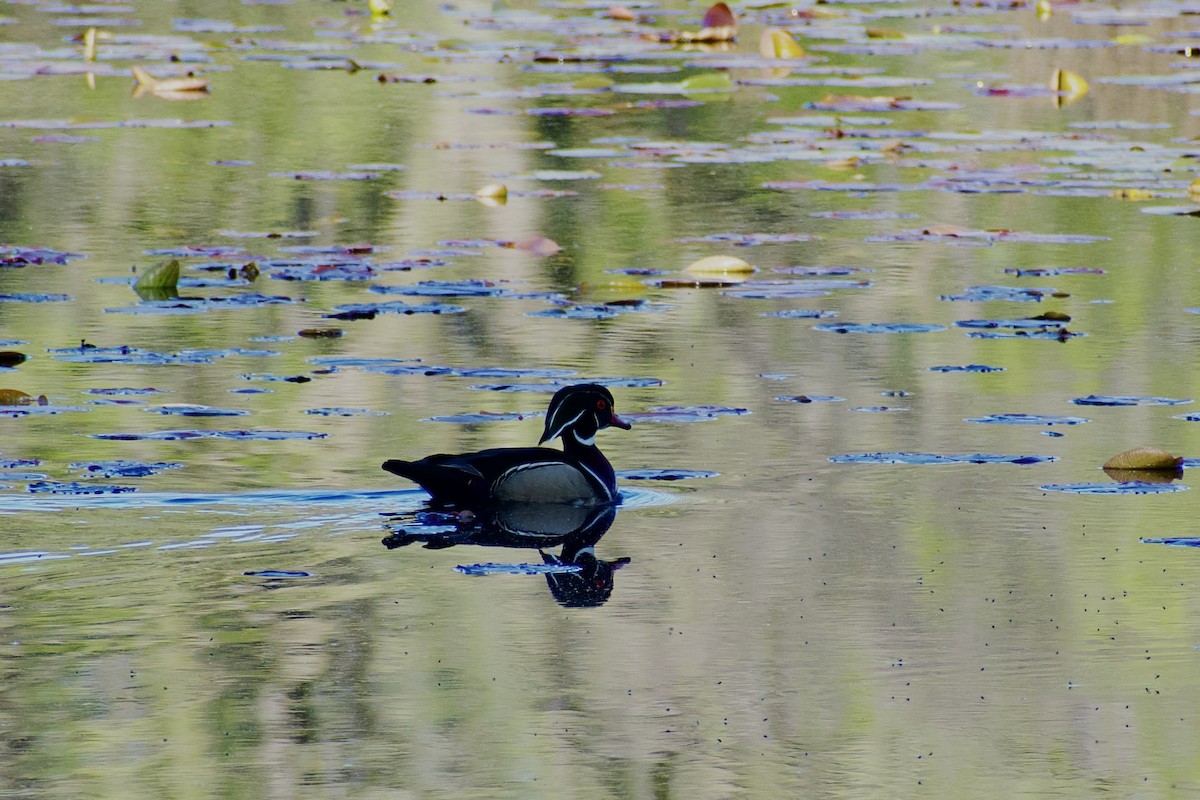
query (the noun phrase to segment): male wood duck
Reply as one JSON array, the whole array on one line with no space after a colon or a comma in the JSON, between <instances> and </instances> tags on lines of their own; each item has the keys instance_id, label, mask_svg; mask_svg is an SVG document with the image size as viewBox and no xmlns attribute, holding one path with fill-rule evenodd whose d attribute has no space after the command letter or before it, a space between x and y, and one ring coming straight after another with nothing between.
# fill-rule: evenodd
<instances>
[{"instance_id":1,"label":"male wood duck","mask_svg":"<svg viewBox=\"0 0 1200 800\"><path fill-rule=\"evenodd\" d=\"M614 503L618 498L615 474L611 465L595 444L595 434L610 425L628 430L632 425L616 416L612 394L605 387L595 384L578 384L561 388L550 401L540 444L559 437L563 439L563 451L540 447L488 449L459 455L435 454L416 461L388 460L381 465L384 470L416 482L430 494L433 505L477 508L497 503L515 502L571 504L593 506Z\"/></svg>"}]
</instances>

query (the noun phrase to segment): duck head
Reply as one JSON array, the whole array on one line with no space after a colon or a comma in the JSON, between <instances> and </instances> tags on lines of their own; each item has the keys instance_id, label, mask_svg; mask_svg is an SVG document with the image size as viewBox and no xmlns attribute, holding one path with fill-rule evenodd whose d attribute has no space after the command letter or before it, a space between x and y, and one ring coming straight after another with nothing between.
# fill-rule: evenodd
<instances>
[{"instance_id":1,"label":"duck head","mask_svg":"<svg viewBox=\"0 0 1200 800\"><path fill-rule=\"evenodd\" d=\"M552 398L547 411L544 431L538 444L560 437L572 436L577 444L592 445L597 431L606 427L613 426L628 430L632 426L615 413L613 396L608 389L597 384L578 384L561 388Z\"/></svg>"}]
</instances>

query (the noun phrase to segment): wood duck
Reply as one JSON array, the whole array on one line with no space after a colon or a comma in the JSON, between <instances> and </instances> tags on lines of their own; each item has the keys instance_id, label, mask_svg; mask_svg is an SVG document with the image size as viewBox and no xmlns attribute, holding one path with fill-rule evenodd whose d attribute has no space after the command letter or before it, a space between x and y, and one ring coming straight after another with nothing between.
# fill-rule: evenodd
<instances>
[{"instance_id":1,"label":"wood duck","mask_svg":"<svg viewBox=\"0 0 1200 800\"><path fill-rule=\"evenodd\" d=\"M615 474L611 465L595 444L595 434L610 425L628 430L632 425L616 416L612 394L605 387L595 384L578 384L561 388L550 401L540 443L562 437L563 451L540 447L488 449L459 455L435 454L416 461L388 460L381 465L384 470L416 482L430 494L432 505L471 508L511 502L574 504L588 506L611 504L618 500Z\"/></svg>"}]
</instances>

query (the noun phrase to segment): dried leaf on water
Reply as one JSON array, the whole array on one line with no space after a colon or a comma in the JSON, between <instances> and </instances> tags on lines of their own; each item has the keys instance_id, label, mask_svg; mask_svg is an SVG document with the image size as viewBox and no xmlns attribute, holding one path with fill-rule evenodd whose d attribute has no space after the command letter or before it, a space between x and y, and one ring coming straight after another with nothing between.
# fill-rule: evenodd
<instances>
[{"instance_id":1,"label":"dried leaf on water","mask_svg":"<svg viewBox=\"0 0 1200 800\"><path fill-rule=\"evenodd\" d=\"M706 12L702 23L703 27L700 31L664 32L647 36L659 41L673 43L722 43L736 40L738 25L733 10L724 2L718 2L710 7Z\"/></svg>"},{"instance_id":2,"label":"dried leaf on water","mask_svg":"<svg viewBox=\"0 0 1200 800\"><path fill-rule=\"evenodd\" d=\"M0 351L0 367L15 367L27 360L25 354L15 351Z\"/></svg>"},{"instance_id":3,"label":"dried leaf on water","mask_svg":"<svg viewBox=\"0 0 1200 800\"><path fill-rule=\"evenodd\" d=\"M684 93L715 92L724 92L731 91L736 87L732 78L727 72L712 72L692 76L681 81L679 85L679 90Z\"/></svg>"},{"instance_id":4,"label":"dried leaf on water","mask_svg":"<svg viewBox=\"0 0 1200 800\"><path fill-rule=\"evenodd\" d=\"M44 395L36 398L20 390L8 389L0 389L0 406L21 406L38 404L43 405L47 405L47 401Z\"/></svg>"},{"instance_id":5,"label":"dried leaf on water","mask_svg":"<svg viewBox=\"0 0 1200 800\"><path fill-rule=\"evenodd\" d=\"M132 66L131 71L137 83L134 93L135 98L149 93L164 99L195 99L206 95L209 90L209 80L195 77L171 78L157 78L140 66Z\"/></svg>"},{"instance_id":6,"label":"dried leaf on water","mask_svg":"<svg viewBox=\"0 0 1200 800\"><path fill-rule=\"evenodd\" d=\"M1174 456L1161 449L1153 447L1139 447L1119 454L1109 459L1102 467L1106 470L1180 470L1184 458Z\"/></svg>"}]
</instances>

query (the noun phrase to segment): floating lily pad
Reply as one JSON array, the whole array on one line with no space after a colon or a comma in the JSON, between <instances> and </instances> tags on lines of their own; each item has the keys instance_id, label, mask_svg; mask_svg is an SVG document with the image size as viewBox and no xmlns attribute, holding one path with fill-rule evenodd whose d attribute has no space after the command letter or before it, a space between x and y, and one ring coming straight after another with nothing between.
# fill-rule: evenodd
<instances>
[{"instance_id":1,"label":"floating lily pad","mask_svg":"<svg viewBox=\"0 0 1200 800\"><path fill-rule=\"evenodd\" d=\"M512 383L490 384L480 384L469 386L474 390L519 393L525 392L538 393L553 393L568 383L582 382L593 383L616 388L640 388L655 387L663 385L663 380L655 378L593 378L547 383L532 383L516 384Z\"/></svg>"},{"instance_id":2,"label":"floating lily pad","mask_svg":"<svg viewBox=\"0 0 1200 800\"><path fill-rule=\"evenodd\" d=\"M619 479L628 480L674 481L707 478L717 477L720 473L702 470L672 469L661 468L657 469L645 468L647 469L622 470L617 473Z\"/></svg>"},{"instance_id":3,"label":"floating lily pad","mask_svg":"<svg viewBox=\"0 0 1200 800\"><path fill-rule=\"evenodd\" d=\"M766 312L761 315L767 317L771 317L793 319L829 319L838 317L838 312L830 310L812 309L788 309L780 311Z\"/></svg>"},{"instance_id":4,"label":"floating lily pad","mask_svg":"<svg viewBox=\"0 0 1200 800\"><path fill-rule=\"evenodd\" d=\"M1178 399L1158 397L1088 395L1090 396L1074 398L1071 402L1078 405L1097 406L1167 406L1187 404L1194 402L1190 399Z\"/></svg>"},{"instance_id":5,"label":"floating lily pad","mask_svg":"<svg viewBox=\"0 0 1200 800\"><path fill-rule=\"evenodd\" d=\"M102 479L119 478L132 478L152 476L164 471L183 468L184 464L176 462L143 462L118 460L116 461L81 462L74 462L69 465L70 469L84 472L87 478L98 478Z\"/></svg>"},{"instance_id":6,"label":"floating lily pad","mask_svg":"<svg viewBox=\"0 0 1200 800\"><path fill-rule=\"evenodd\" d=\"M901 334L938 332L946 330L945 326L934 324L900 323L869 323L865 324L847 323L819 323L812 328L815 330L842 334L851 333L880 334Z\"/></svg>"},{"instance_id":7,"label":"floating lily pad","mask_svg":"<svg viewBox=\"0 0 1200 800\"><path fill-rule=\"evenodd\" d=\"M326 438L329 434L314 432L278 430L263 430L249 431L245 430L227 431L176 430L168 430L145 433L128 433L90 434L90 438L115 441L168 441L210 438L241 440L279 441L296 440L306 440Z\"/></svg>"},{"instance_id":8,"label":"floating lily pad","mask_svg":"<svg viewBox=\"0 0 1200 800\"><path fill-rule=\"evenodd\" d=\"M1036 330L1051 328L1060 328L1066 325L1066 321L1050 320L1042 318L1014 318L1012 319L976 319L955 321L954 326L975 329L987 329L1006 328L1023 330L1027 329Z\"/></svg>"},{"instance_id":9,"label":"floating lily pad","mask_svg":"<svg viewBox=\"0 0 1200 800\"><path fill-rule=\"evenodd\" d=\"M1074 332L1058 327L1045 327L1034 330L1016 330L1012 332L988 331L973 331L967 334L969 338L988 339L1025 339L1050 340L1064 342L1072 338L1087 336L1083 333Z\"/></svg>"},{"instance_id":10,"label":"floating lily pad","mask_svg":"<svg viewBox=\"0 0 1200 800\"><path fill-rule=\"evenodd\" d=\"M467 309L462 306L439 303L410 304L399 301L390 302L353 304L335 306L332 314L322 315L327 318L342 319L354 319L354 315L375 315L384 313L410 315L421 314L444 315L454 315L466 313Z\"/></svg>"},{"instance_id":11,"label":"floating lily pad","mask_svg":"<svg viewBox=\"0 0 1200 800\"><path fill-rule=\"evenodd\" d=\"M519 575L574 574L581 572L582 566L570 564L530 564L526 563L506 564L490 562L468 565L457 565L454 570L466 575L480 576L496 574Z\"/></svg>"},{"instance_id":12,"label":"floating lily pad","mask_svg":"<svg viewBox=\"0 0 1200 800\"><path fill-rule=\"evenodd\" d=\"M980 373L1004 372L1006 368L1002 367L977 364L970 364L958 366L950 365L928 367L929 371L948 373L957 372Z\"/></svg>"},{"instance_id":13,"label":"floating lily pad","mask_svg":"<svg viewBox=\"0 0 1200 800\"><path fill-rule=\"evenodd\" d=\"M1068 416L1050 416L1013 413L1006 414L994 414L983 417L969 418L964 421L982 424L1024 425L1043 425L1047 426L1066 425L1077 425L1087 423L1090 419Z\"/></svg>"},{"instance_id":14,"label":"floating lily pad","mask_svg":"<svg viewBox=\"0 0 1200 800\"><path fill-rule=\"evenodd\" d=\"M52 264L64 265L75 259L85 257L79 254L45 248L20 247L0 245L0 268L7 267L24 267L33 265Z\"/></svg>"},{"instance_id":15,"label":"floating lily pad","mask_svg":"<svg viewBox=\"0 0 1200 800\"><path fill-rule=\"evenodd\" d=\"M389 413L384 411L379 411L363 408L354 408L333 407L329 408L320 408L306 409L305 413L310 415L321 416L355 417L358 416L385 416Z\"/></svg>"},{"instance_id":16,"label":"floating lily pad","mask_svg":"<svg viewBox=\"0 0 1200 800\"><path fill-rule=\"evenodd\" d=\"M54 416L65 413L80 412L90 412L91 408L76 406L62 406L46 403L37 402L26 405L0 405L0 418L14 418L30 416ZM44 395L38 400L45 400Z\"/></svg>"},{"instance_id":17,"label":"floating lily pad","mask_svg":"<svg viewBox=\"0 0 1200 800\"><path fill-rule=\"evenodd\" d=\"M114 387L112 388L93 388L85 390L84 394L106 396L146 396L164 392L163 390L152 388Z\"/></svg>"},{"instance_id":18,"label":"floating lily pad","mask_svg":"<svg viewBox=\"0 0 1200 800\"><path fill-rule=\"evenodd\" d=\"M1006 268L1004 272L1019 277L1051 277L1063 275L1090 274L1098 275L1104 274L1104 270L1099 268L1077 267L1068 267L1064 268Z\"/></svg>"},{"instance_id":19,"label":"floating lily pad","mask_svg":"<svg viewBox=\"0 0 1200 800\"><path fill-rule=\"evenodd\" d=\"M654 407L645 412L622 413L622 417L632 422L690 423L714 420L719 417L733 415L737 416L750 414L749 409L714 405L695 405L693 406L662 406Z\"/></svg>"},{"instance_id":20,"label":"floating lily pad","mask_svg":"<svg viewBox=\"0 0 1200 800\"><path fill-rule=\"evenodd\" d=\"M139 491L136 487L110 485L90 484L75 482L37 481L29 484L27 488L30 493L41 493L67 495L97 495L131 493Z\"/></svg>"},{"instance_id":21,"label":"floating lily pad","mask_svg":"<svg viewBox=\"0 0 1200 800\"><path fill-rule=\"evenodd\" d=\"M833 463L900 464L923 465L966 464L997 464L1001 463L1025 465L1058 461L1057 456L1039 455L1013 455L980 453L966 454L941 454L910 452L879 452L875 453L851 454L832 456L828 459Z\"/></svg>"},{"instance_id":22,"label":"floating lily pad","mask_svg":"<svg viewBox=\"0 0 1200 800\"><path fill-rule=\"evenodd\" d=\"M249 411L234 409L226 409L196 404L184 404L180 403L147 408L145 411L166 415L175 415L191 417L213 417L244 416L249 415Z\"/></svg>"},{"instance_id":23,"label":"floating lily pad","mask_svg":"<svg viewBox=\"0 0 1200 800\"><path fill-rule=\"evenodd\" d=\"M67 302L71 300L71 296L64 294L32 293L0 293L0 302L9 303L42 303Z\"/></svg>"},{"instance_id":24,"label":"floating lily pad","mask_svg":"<svg viewBox=\"0 0 1200 800\"><path fill-rule=\"evenodd\" d=\"M778 401L797 403L801 404L845 402L845 398L835 396L831 396L804 394L805 395L783 396L778 396L774 399Z\"/></svg>"},{"instance_id":25,"label":"floating lily pad","mask_svg":"<svg viewBox=\"0 0 1200 800\"><path fill-rule=\"evenodd\" d=\"M495 422L518 421L542 416L544 412L493 412L481 411L481 412L450 415L441 415L424 419L421 421L465 424L475 424Z\"/></svg>"},{"instance_id":26,"label":"floating lily pad","mask_svg":"<svg viewBox=\"0 0 1200 800\"><path fill-rule=\"evenodd\" d=\"M1143 470L1176 472L1182 469L1185 459L1177 457L1159 448L1151 447L1140 447L1123 452L1109 459L1104 463L1103 468L1107 472L1111 470Z\"/></svg>"},{"instance_id":27,"label":"floating lily pad","mask_svg":"<svg viewBox=\"0 0 1200 800\"><path fill-rule=\"evenodd\" d=\"M1189 486L1173 483L1161 483L1138 481L1107 483L1050 484L1039 487L1043 491L1061 492L1079 494L1099 494L1103 495L1124 494L1148 494L1169 493L1188 490Z\"/></svg>"},{"instance_id":28,"label":"floating lily pad","mask_svg":"<svg viewBox=\"0 0 1200 800\"><path fill-rule=\"evenodd\" d=\"M976 302L991 302L998 301L1021 302L1039 302L1044 298L1055 293L1056 289L994 286L975 286L968 288L965 292L954 295L941 295L939 299L947 301Z\"/></svg>"}]
</instances>

